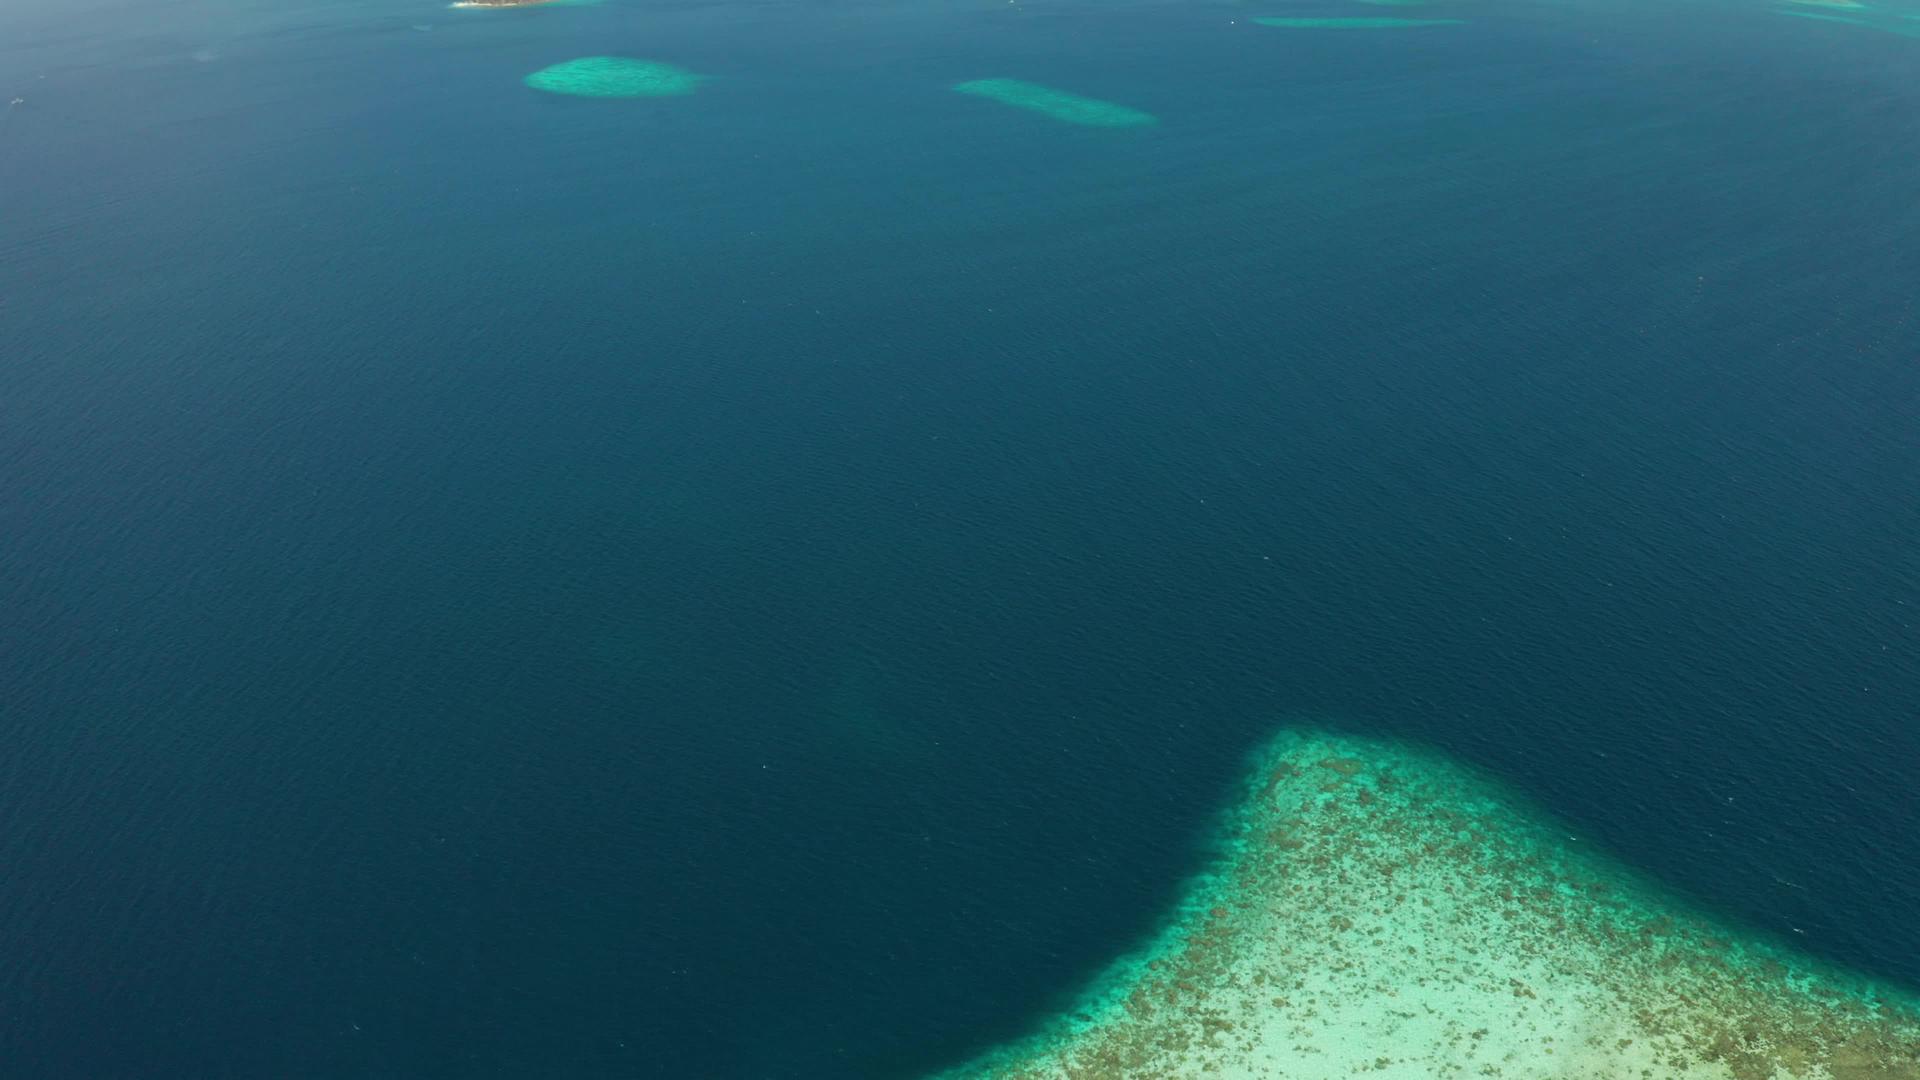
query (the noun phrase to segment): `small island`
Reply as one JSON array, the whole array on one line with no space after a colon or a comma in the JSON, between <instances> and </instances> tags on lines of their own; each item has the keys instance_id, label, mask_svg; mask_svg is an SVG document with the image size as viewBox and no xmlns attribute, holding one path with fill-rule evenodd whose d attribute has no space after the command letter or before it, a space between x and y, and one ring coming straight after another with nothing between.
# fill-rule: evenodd
<instances>
[{"instance_id":1,"label":"small island","mask_svg":"<svg viewBox=\"0 0 1920 1080\"><path fill-rule=\"evenodd\" d=\"M559 0L457 0L449 6L456 8L502 8L532 6L555 3Z\"/></svg>"}]
</instances>

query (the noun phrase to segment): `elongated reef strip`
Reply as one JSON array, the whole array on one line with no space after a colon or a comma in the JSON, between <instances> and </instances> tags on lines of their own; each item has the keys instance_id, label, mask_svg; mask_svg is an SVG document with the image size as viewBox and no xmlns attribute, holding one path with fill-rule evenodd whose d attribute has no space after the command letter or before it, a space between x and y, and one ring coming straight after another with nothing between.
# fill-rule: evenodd
<instances>
[{"instance_id":1,"label":"elongated reef strip","mask_svg":"<svg viewBox=\"0 0 1920 1080\"><path fill-rule=\"evenodd\" d=\"M993 78L963 82L952 87L955 91L1038 113L1063 122L1086 126L1109 127L1153 126L1158 121L1153 115L1119 104L1081 96L1050 87L1008 78Z\"/></svg>"}]
</instances>

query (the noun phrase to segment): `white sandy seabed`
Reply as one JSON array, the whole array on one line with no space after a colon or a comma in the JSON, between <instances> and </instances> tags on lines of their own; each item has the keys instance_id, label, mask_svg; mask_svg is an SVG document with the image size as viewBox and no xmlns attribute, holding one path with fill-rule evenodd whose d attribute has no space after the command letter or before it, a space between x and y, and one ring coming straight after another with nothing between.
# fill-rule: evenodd
<instances>
[{"instance_id":1,"label":"white sandy seabed","mask_svg":"<svg viewBox=\"0 0 1920 1080\"><path fill-rule=\"evenodd\" d=\"M1417 749L1345 736L1296 731L1283 734L1258 757L1239 804L1225 822L1221 856L1160 936L1097 979L1079 1005L1033 1036L942 1074L941 1080L1151 1080L1155 1078L1373 1080L1486 1077L1540 1080L1920 1080L1920 1000L1690 914L1674 899L1572 841L1548 819L1479 774Z\"/></svg>"}]
</instances>

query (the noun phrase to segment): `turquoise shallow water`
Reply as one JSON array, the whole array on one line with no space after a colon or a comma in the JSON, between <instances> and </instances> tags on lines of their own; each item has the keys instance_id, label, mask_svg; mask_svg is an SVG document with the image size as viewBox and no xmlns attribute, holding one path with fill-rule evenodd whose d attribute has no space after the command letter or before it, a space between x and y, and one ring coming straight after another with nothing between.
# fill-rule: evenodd
<instances>
[{"instance_id":1,"label":"turquoise shallow water","mask_svg":"<svg viewBox=\"0 0 1920 1080\"><path fill-rule=\"evenodd\" d=\"M979 97L1038 113L1056 121L1095 127L1135 127L1153 124L1157 121L1152 115L1114 103L1087 98L1056 89L1012 79L983 79L964 82L953 87L958 92Z\"/></svg>"},{"instance_id":2,"label":"turquoise shallow water","mask_svg":"<svg viewBox=\"0 0 1920 1080\"><path fill-rule=\"evenodd\" d=\"M1381 30L1410 29L1462 25L1462 19L1415 19L1409 18L1336 16L1332 17L1268 17L1254 20L1257 24L1280 29L1309 30Z\"/></svg>"},{"instance_id":3,"label":"turquoise shallow water","mask_svg":"<svg viewBox=\"0 0 1920 1080\"><path fill-rule=\"evenodd\" d=\"M668 64L625 57L583 57L555 64L528 75L524 81L531 88L545 92L592 98L684 97L698 88L701 77Z\"/></svg>"},{"instance_id":4,"label":"turquoise shallow water","mask_svg":"<svg viewBox=\"0 0 1920 1080\"><path fill-rule=\"evenodd\" d=\"M0 866L0 1056L11 1075L915 1077L1031 1032L1175 911L1254 750L1297 714L1483 767L1596 848L1720 919L1881 979L1920 984L1914 807L1915 403L1915 39L1781 15L1769 4L1335 6L633 4L482 13L407 2L24 3L1 6L0 165ZM706 78L691 95L592 101L528 88L532 72L604 54L657 61ZM1153 125L1087 126L952 90L1004 78L1151 114ZM1277 32L1252 18L1460 18L1430 32Z\"/></svg>"},{"instance_id":5,"label":"turquoise shallow water","mask_svg":"<svg viewBox=\"0 0 1920 1080\"><path fill-rule=\"evenodd\" d=\"M1890 1080L1920 1075L1920 994L1815 962L1789 942L1706 919L1684 899L1613 862L1490 778L1421 749L1294 724L1250 757L1243 783L1217 829L1214 860L1192 880L1162 931L1103 971L1073 1004L1030 1034L939 1075L1024 1080L1048 1077L1279 1077L1320 1080L1363 1074L1392 1078L1522 1074L1559 1080L1647 1077L1752 1080L1781 1076Z\"/></svg>"}]
</instances>

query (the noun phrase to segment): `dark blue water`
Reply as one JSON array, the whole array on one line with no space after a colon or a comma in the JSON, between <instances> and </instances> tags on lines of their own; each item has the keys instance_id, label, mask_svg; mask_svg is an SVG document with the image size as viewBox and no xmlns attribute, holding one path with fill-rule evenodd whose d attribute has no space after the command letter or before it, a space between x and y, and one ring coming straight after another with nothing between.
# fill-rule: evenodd
<instances>
[{"instance_id":1,"label":"dark blue water","mask_svg":"<svg viewBox=\"0 0 1920 1080\"><path fill-rule=\"evenodd\" d=\"M1736 919L1878 975L1920 984L1920 637L1920 201L1920 41L1736 5L1451 6L1447 31L1311 35L1248 26L1248 15L1353 11L1285 4L637 4L476 15L403 0L23 3L1 14L0 167L0 1072L11 1077L652 1076L713 1079L906 1077L1019 1033L1161 917L1245 751L1294 716L1427 741L1495 770L1642 869ZM715 77L691 98L603 103L537 95L522 74L596 52L653 57ZM1151 130L1076 129L947 90L989 76L1023 77L1153 111Z\"/></svg>"}]
</instances>

